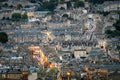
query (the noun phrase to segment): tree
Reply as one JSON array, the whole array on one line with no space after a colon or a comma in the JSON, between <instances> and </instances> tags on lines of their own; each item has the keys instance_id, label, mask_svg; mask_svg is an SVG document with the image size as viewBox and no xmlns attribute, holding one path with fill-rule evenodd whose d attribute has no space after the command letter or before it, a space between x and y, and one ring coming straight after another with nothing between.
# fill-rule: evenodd
<instances>
[{"instance_id":1,"label":"tree","mask_svg":"<svg viewBox=\"0 0 120 80\"><path fill-rule=\"evenodd\" d=\"M76 2L81 1L79 0L71 0L69 1Z\"/></svg>"},{"instance_id":2,"label":"tree","mask_svg":"<svg viewBox=\"0 0 120 80\"><path fill-rule=\"evenodd\" d=\"M32 3L43 2L45 0L28 0Z\"/></svg>"},{"instance_id":3,"label":"tree","mask_svg":"<svg viewBox=\"0 0 120 80\"><path fill-rule=\"evenodd\" d=\"M2 20L10 20L10 18L8 17L3 17Z\"/></svg>"},{"instance_id":4,"label":"tree","mask_svg":"<svg viewBox=\"0 0 120 80\"><path fill-rule=\"evenodd\" d=\"M25 13L21 15L21 19L23 20L27 20L28 18L27 13Z\"/></svg>"},{"instance_id":5,"label":"tree","mask_svg":"<svg viewBox=\"0 0 120 80\"><path fill-rule=\"evenodd\" d=\"M104 16L108 16L106 15L110 14L110 12L98 11L96 12L103 15Z\"/></svg>"},{"instance_id":6,"label":"tree","mask_svg":"<svg viewBox=\"0 0 120 80\"><path fill-rule=\"evenodd\" d=\"M50 2L52 2L56 3L60 0L50 0Z\"/></svg>"},{"instance_id":7,"label":"tree","mask_svg":"<svg viewBox=\"0 0 120 80\"><path fill-rule=\"evenodd\" d=\"M85 0L85 1L95 4L101 4L105 2L106 1L119 1L117 0Z\"/></svg>"},{"instance_id":8,"label":"tree","mask_svg":"<svg viewBox=\"0 0 120 80\"><path fill-rule=\"evenodd\" d=\"M0 32L0 41L1 43L5 43L8 42L8 35L4 32Z\"/></svg>"},{"instance_id":9,"label":"tree","mask_svg":"<svg viewBox=\"0 0 120 80\"><path fill-rule=\"evenodd\" d=\"M24 7L20 4L18 4L17 7L17 9L20 9Z\"/></svg>"},{"instance_id":10,"label":"tree","mask_svg":"<svg viewBox=\"0 0 120 80\"><path fill-rule=\"evenodd\" d=\"M94 4L100 4L104 2L106 0L84 0Z\"/></svg>"},{"instance_id":11,"label":"tree","mask_svg":"<svg viewBox=\"0 0 120 80\"><path fill-rule=\"evenodd\" d=\"M12 15L12 19L11 17L12 21L15 21L26 20L28 19L27 13L22 14L20 13L13 13Z\"/></svg>"},{"instance_id":12,"label":"tree","mask_svg":"<svg viewBox=\"0 0 120 80\"><path fill-rule=\"evenodd\" d=\"M21 17L21 14L19 13L13 13L12 16L12 20L15 21L20 21Z\"/></svg>"},{"instance_id":13,"label":"tree","mask_svg":"<svg viewBox=\"0 0 120 80\"><path fill-rule=\"evenodd\" d=\"M0 5L0 9L2 9L1 3Z\"/></svg>"},{"instance_id":14,"label":"tree","mask_svg":"<svg viewBox=\"0 0 120 80\"><path fill-rule=\"evenodd\" d=\"M106 30L105 33L107 34L111 34L113 32L110 30Z\"/></svg>"},{"instance_id":15,"label":"tree","mask_svg":"<svg viewBox=\"0 0 120 80\"><path fill-rule=\"evenodd\" d=\"M6 20L10 20L10 18L8 17L6 17Z\"/></svg>"},{"instance_id":16,"label":"tree","mask_svg":"<svg viewBox=\"0 0 120 80\"><path fill-rule=\"evenodd\" d=\"M10 4L9 8L13 8L15 6L11 5Z\"/></svg>"},{"instance_id":17,"label":"tree","mask_svg":"<svg viewBox=\"0 0 120 80\"><path fill-rule=\"evenodd\" d=\"M120 31L116 30L110 31L112 30L106 30L105 33L106 33L108 37L113 37L120 36Z\"/></svg>"},{"instance_id":18,"label":"tree","mask_svg":"<svg viewBox=\"0 0 120 80\"><path fill-rule=\"evenodd\" d=\"M46 11L44 10L49 11L54 11L54 10L56 7L58 3L54 2L49 1L51 2L49 2L45 1L47 2L43 2L43 4L36 10L41 11Z\"/></svg>"},{"instance_id":19,"label":"tree","mask_svg":"<svg viewBox=\"0 0 120 80\"><path fill-rule=\"evenodd\" d=\"M68 17L70 16L67 14L63 14L62 18L63 17L69 18Z\"/></svg>"},{"instance_id":20,"label":"tree","mask_svg":"<svg viewBox=\"0 0 120 80\"><path fill-rule=\"evenodd\" d=\"M52 11L56 8L57 4L58 3L52 2L45 2L44 5L45 8L51 11Z\"/></svg>"},{"instance_id":21,"label":"tree","mask_svg":"<svg viewBox=\"0 0 120 80\"><path fill-rule=\"evenodd\" d=\"M85 6L83 1L79 1L74 3L74 8L83 7Z\"/></svg>"},{"instance_id":22,"label":"tree","mask_svg":"<svg viewBox=\"0 0 120 80\"><path fill-rule=\"evenodd\" d=\"M2 20L5 20L7 18L3 17Z\"/></svg>"},{"instance_id":23,"label":"tree","mask_svg":"<svg viewBox=\"0 0 120 80\"><path fill-rule=\"evenodd\" d=\"M4 2L9 0L0 0L0 2Z\"/></svg>"},{"instance_id":24,"label":"tree","mask_svg":"<svg viewBox=\"0 0 120 80\"><path fill-rule=\"evenodd\" d=\"M120 31L120 20L119 20L114 24L112 25L115 26L116 30Z\"/></svg>"},{"instance_id":25,"label":"tree","mask_svg":"<svg viewBox=\"0 0 120 80\"><path fill-rule=\"evenodd\" d=\"M65 8L63 7L61 7L60 10L65 10Z\"/></svg>"},{"instance_id":26,"label":"tree","mask_svg":"<svg viewBox=\"0 0 120 80\"><path fill-rule=\"evenodd\" d=\"M31 3L36 3L36 0L30 0Z\"/></svg>"},{"instance_id":27,"label":"tree","mask_svg":"<svg viewBox=\"0 0 120 80\"><path fill-rule=\"evenodd\" d=\"M4 7L8 7L8 5L9 4L5 3L1 6Z\"/></svg>"}]
</instances>

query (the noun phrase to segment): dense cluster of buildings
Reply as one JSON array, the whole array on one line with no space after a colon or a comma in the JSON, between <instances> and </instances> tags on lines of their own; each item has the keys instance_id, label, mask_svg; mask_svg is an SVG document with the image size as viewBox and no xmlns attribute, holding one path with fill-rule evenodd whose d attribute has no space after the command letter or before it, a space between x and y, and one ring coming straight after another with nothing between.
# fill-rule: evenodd
<instances>
[{"instance_id":1,"label":"dense cluster of buildings","mask_svg":"<svg viewBox=\"0 0 120 80\"><path fill-rule=\"evenodd\" d=\"M113 72L116 74L120 74L119 69L120 65L120 56L119 51L120 43L119 38L114 38L110 39L106 38L105 31L109 29L114 30L113 23L117 21L119 15L116 13L112 12L108 15L104 17L103 15L95 13L92 13L90 8L86 8L86 7L90 7L90 3L86 2L85 3L85 7L81 7L74 9L67 9L67 5L65 4L59 4L55 10L55 14L50 14L49 15L50 11L35 11L39 4L35 3L30 3L29 1L19 0L8 0L8 5L12 5L16 3L11 9L7 8L4 8L0 10L0 30L6 32L8 35L9 41L5 44L1 44L0 42L0 79L15 80L37 80L37 78L40 78L46 80L59 80L74 79L76 80L85 79L89 78L86 76L92 76L91 78L92 80L97 79L108 79L109 75ZM106 11L119 10L120 8L120 1L109 1L96 6L93 6L93 11ZM27 13L28 19L27 21L14 21L10 20L13 13ZM22 4L23 8L19 9L15 8L18 4ZM63 7L64 9L62 10L59 8ZM9 18L9 20L3 19L5 18ZM84 68L88 67L88 69L87 70ZM116 73L115 70L118 70Z\"/></svg>"}]
</instances>

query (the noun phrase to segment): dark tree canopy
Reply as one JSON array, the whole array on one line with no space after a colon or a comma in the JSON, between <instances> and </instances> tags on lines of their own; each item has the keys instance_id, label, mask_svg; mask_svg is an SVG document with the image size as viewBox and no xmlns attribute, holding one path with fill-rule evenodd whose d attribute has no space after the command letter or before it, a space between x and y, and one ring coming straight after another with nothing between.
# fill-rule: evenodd
<instances>
[{"instance_id":1,"label":"dark tree canopy","mask_svg":"<svg viewBox=\"0 0 120 80\"><path fill-rule=\"evenodd\" d=\"M2 6L2 7L6 7L7 9L8 5L7 2L6 4L5 2Z\"/></svg>"},{"instance_id":2,"label":"dark tree canopy","mask_svg":"<svg viewBox=\"0 0 120 80\"><path fill-rule=\"evenodd\" d=\"M63 14L62 18L63 17L69 18L68 17L70 16L67 14Z\"/></svg>"},{"instance_id":3,"label":"dark tree canopy","mask_svg":"<svg viewBox=\"0 0 120 80\"><path fill-rule=\"evenodd\" d=\"M96 12L103 15L104 16L108 16L106 15L110 14L110 12L98 11Z\"/></svg>"},{"instance_id":4,"label":"dark tree canopy","mask_svg":"<svg viewBox=\"0 0 120 80\"><path fill-rule=\"evenodd\" d=\"M79 1L74 3L74 8L83 7L85 6L83 1Z\"/></svg>"},{"instance_id":5,"label":"dark tree canopy","mask_svg":"<svg viewBox=\"0 0 120 80\"><path fill-rule=\"evenodd\" d=\"M116 30L110 31L112 30L106 30L105 33L106 33L108 37L113 37L120 36L120 31Z\"/></svg>"},{"instance_id":6,"label":"dark tree canopy","mask_svg":"<svg viewBox=\"0 0 120 80\"><path fill-rule=\"evenodd\" d=\"M20 9L24 7L20 4L18 4L17 7L17 9Z\"/></svg>"},{"instance_id":7,"label":"dark tree canopy","mask_svg":"<svg viewBox=\"0 0 120 80\"><path fill-rule=\"evenodd\" d=\"M105 32L109 37L113 37L120 36L120 19L116 21L117 22L112 25L117 29L112 31L110 30L106 30ZM119 15L120 17L120 12L118 10L117 12Z\"/></svg>"},{"instance_id":8,"label":"dark tree canopy","mask_svg":"<svg viewBox=\"0 0 120 80\"><path fill-rule=\"evenodd\" d=\"M35 3L37 1L35 0L30 0L31 3Z\"/></svg>"},{"instance_id":9,"label":"dark tree canopy","mask_svg":"<svg viewBox=\"0 0 120 80\"><path fill-rule=\"evenodd\" d=\"M20 13L13 13L12 16L12 21L15 21L26 20L28 19L27 13L22 14Z\"/></svg>"},{"instance_id":10,"label":"dark tree canopy","mask_svg":"<svg viewBox=\"0 0 120 80\"><path fill-rule=\"evenodd\" d=\"M106 30L105 33L107 34L111 34L113 32L110 30Z\"/></svg>"},{"instance_id":11,"label":"dark tree canopy","mask_svg":"<svg viewBox=\"0 0 120 80\"><path fill-rule=\"evenodd\" d=\"M8 42L8 35L4 32L0 32L0 41L1 43L5 43Z\"/></svg>"},{"instance_id":12,"label":"dark tree canopy","mask_svg":"<svg viewBox=\"0 0 120 80\"><path fill-rule=\"evenodd\" d=\"M38 9L38 11L46 11L44 10L49 11L54 11L54 10L58 4L58 3L54 1L52 2L53 1L47 2L48 1L44 2L43 3Z\"/></svg>"},{"instance_id":13,"label":"dark tree canopy","mask_svg":"<svg viewBox=\"0 0 120 80\"><path fill-rule=\"evenodd\" d=\"M76 2L81 1L79 0L71 0L69 1Z\"/></svg>"},{"instance_id":14,"label":"dark tree canopy","mask_svg":"<svg viewBox=\"0 0 120 80\"><path fill-rule=\"evenodd\" d=\"M45 0L28 0L32 3L43 2Z\"/></svg>"},{"instance_id":15,"label":"dark tree canopy","mask_svg":"<svg viewBox=\"0 0 120 80\"><path fill-rule=\"evenodd\" d=\"M28 18L27 13L25 13L21 15L21 19L23 20L27 20Z\"/></svg>"},{"instance_id":16,"label":"dark tree canopy","mask_svg":"<svg viewBox=\"0 0 120 80\"><path fill-rule=\"evenodd\" d=\"M84 0L90 2L94 4L101 4L105 2L106 1L120 1L118 0Z\"/></svg>"},{"instance_id":17,"label":"dark tree canopy","mask_svg":"<svg viewBox=\"0 0 120 80\"><path fill-rule=\"evenodd\" d=\"M19 13L13 13L12 16L12 20L15 21L19 21L21 18L21 14Z\"/></svg>"},{"instance_id":18,"label":"dark tree canopy","mask_svg":"<svg viewBox=\"0 0 120 80\"><path fill-rule=\"evenodd\" d=\"M116 30L120 31L120 20L119 20L114 24L113 25L115 26Z\"/></svg>"},{"instance_id":19,"label":"dark tree canopy","mask_svg":"<svg viewBox=\"0 0 120 80\"><path fill-rule=\"evenodd\" d=\"M9 0L0 0L0 2L4 2Z\"/></svg>"}]
</instances>

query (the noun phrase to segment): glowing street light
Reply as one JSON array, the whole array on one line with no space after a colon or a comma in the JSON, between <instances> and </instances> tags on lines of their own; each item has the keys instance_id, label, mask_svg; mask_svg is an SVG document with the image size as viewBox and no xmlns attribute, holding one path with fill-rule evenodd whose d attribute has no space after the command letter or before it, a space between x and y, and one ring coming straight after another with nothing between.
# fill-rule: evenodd
<instances>
[{"instance_id":1,"label":"glowing street light","mask_svg":"<svg viewBox=\"0 0 120 80\"><path fill-rule=\"evenodd\" d=\"M68 80L70 80L70 77L71 73L69 72L66 73Z\"/></svg>"}]
</instances>

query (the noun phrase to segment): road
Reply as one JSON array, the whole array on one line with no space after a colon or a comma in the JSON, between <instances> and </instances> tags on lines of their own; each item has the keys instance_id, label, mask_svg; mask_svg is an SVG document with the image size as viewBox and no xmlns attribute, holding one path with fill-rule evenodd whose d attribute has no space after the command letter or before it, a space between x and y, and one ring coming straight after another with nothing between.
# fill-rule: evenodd
<instances>
[{"instance_id":1,"label":"road","mask_svg":"<svg viewBox=\"0 0 120 80\"><path fill-rule=\"evenodd\" d=\"M88 29L90 29L86 31L84 35L85 36L87 40L91 41L93 39L93 35L96 28L96 26L95 21L89 20L89 24Z\"/></svg>"}]
</instances>

